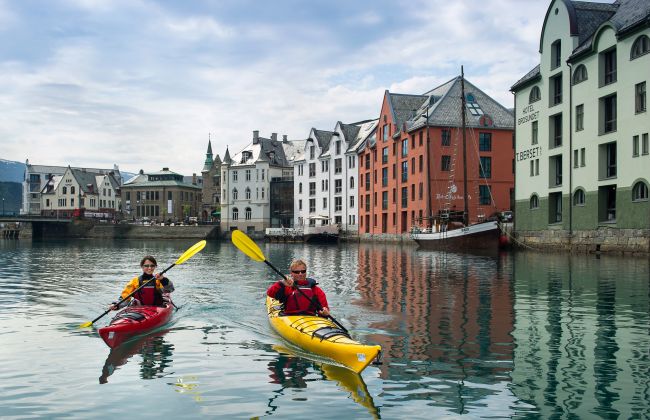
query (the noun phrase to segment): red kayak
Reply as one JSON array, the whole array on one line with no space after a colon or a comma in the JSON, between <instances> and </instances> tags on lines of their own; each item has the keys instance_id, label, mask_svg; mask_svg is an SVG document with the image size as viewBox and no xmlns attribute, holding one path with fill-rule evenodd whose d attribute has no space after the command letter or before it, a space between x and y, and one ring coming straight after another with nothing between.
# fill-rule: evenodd
<instances>
[{"instance_id":1,"label":"red kayak","mask_svg":"<svg viewBox=\"0 0 650 420\"><path fill-rule=\"evenodd\" d=\"M110 348L114 348L133 337L139 335L146 333L167 323L171 319L173 312L173 306L171 302L166 302L164 306L131 306L126 308L120 312L110 321L109 325L98 330L99 334L104 341Z\"/></svg>"}]
</instances>

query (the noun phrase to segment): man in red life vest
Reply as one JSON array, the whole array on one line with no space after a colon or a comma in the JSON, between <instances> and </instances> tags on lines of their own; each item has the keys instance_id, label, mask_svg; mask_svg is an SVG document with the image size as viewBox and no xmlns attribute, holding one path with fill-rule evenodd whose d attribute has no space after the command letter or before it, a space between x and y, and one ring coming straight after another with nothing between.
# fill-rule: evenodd
<instances>
[{"instance_id":1,"label":"man in red life vest","mask_svg":"<svg viewBox=\"0 0 650 420\"><path fill-rule=\"evenodd\" d=\"M118 307L115 301L109 307L110 310L115 310L128 305L144 305L163 306L164 302L164 294L173 292L174 288L173 283L167 278L158 273L154 274L157 264L154 256L145 256L141 261L140 265L143 271L142 275L133 278L125 287L121 294L121 299L126 297L145 283L147 285L136 292L130 299L125 301Z\"/></svg>"},{"instance_id":2,"label":"man in red life vest","mask_svg":"<svg viewBox=\"0 0 650 420\"><path fill-rule=\"evenodd\" d=\"M303 260L298 259L293 261L290 266L290 275L270 286L267 291L267 295L280 301L284 305L283 312L286 315L292 315L303 314L318 315L326 317L330 314L327 301L326 296L322 289L318 287L316 281L306 276L307 266Z\"/></svg>"}]
</instances>

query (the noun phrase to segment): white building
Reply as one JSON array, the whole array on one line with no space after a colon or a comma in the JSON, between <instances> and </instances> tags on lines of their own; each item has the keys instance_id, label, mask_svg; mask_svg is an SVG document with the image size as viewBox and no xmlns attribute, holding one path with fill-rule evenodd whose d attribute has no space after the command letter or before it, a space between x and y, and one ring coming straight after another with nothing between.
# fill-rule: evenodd
<instances>
[{"instance_id":1,"label":"white building","mask_svg":"<svg viewBox=\"0 0 650 420\"><path fill-rule=\"evenodd\" d=\"M64 166L36 165L30 164L28 158L25 163L26 166L22 188L23 191L21 214L40 215L45 208L42 208L41 192L53 176L62 176L68 168ZM114 165L113 169L104 169L86 168L87 171L102 174L108 174L112 172L120 184L122 183L121 175L118 166ZM73 168L77 170L83 168Z\"/></svg>"},{"instance_id":2,"label":"white building","mask_svg":"<svg viewBox=\"0 0 650 420\"><path fill-rule=\"evenodd\" d=\"M293 182L293 160L297 152L296 145L303 145L301 141L289 141L285 135L282 141L277 141L277 134L273 133L270 139L259 136L259 131L253 131L253 141L242 150L231 157L227 149L221 167L221 226L224 231L241 230L249 233L262 232L269 227L277 227L291 223L293 216L290 212L292 200L291 189ZM289 185L288 193L283 191L281 185ZM271 192L274 187L280 187L273 197ZM288 207L289 211L283 211Z\"/></svg>"},{"instance_id":3,"label":"white building","mask_svg":"<svg viewBox=\"0 0 650 420\"><path fill-rule=\"evenodd\" d=\"M332 223L338 224L342 231L358 232L358 174L357 155L360 145L376 131L377 119L353 124L344 124L338 121L333 132L321 130L312 129L301 153L294 162L294 223L298 226L320 226Z\"/></svg>"},{"instance_id":4,"label":"white building","mask_svg":"<svg viewBox=\"0 0 650 420\"><path fill-rule=\"evenodd\" d=\"M650 131L646 92L650 69L650 1L621 0L611 4L553 0L549 6L540 37L540 63L513 86L516 109L516 191L515 228L522 240L535 237L536 243L555 236L566 237L571 244L600 250L600 244L625 247L629 238L639 235L634 229L645 229L646 247L650 225L650 204L648 200L650 149L648 136ZM621 238L611 239L613 228Z\"/></svg>"},{"instance_id":5,"label":"white building","mask_svg":"<svg viewBox=\"0 0 650 420\"><path fill-rule=\"evenodd\" d=\"M41 191L41 204L42 214L49 216L70 217L74 215L80 216L102 218L115 218L121 216L122 204L120 190L120 183L113 172L106 174L89 171L85 169L75 169L68 167L63 175L56 175L51 177ZM78 209L84 209L83 215Z\"/></svg>"}]
</instances>

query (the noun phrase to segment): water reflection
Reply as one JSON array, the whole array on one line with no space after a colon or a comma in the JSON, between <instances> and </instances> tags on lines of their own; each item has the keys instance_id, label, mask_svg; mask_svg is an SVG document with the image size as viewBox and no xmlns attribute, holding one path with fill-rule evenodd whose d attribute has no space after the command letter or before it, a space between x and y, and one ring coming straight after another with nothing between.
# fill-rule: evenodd
<instances>
[{"instance_id":1,"label":"water reflection","mask_svg":"<svg viewBox=\"0 0 650 420\"><path fill-rule=\"evenodd\" d=\"M106 360L102 369L102 373L99 379L99 383L103 384L108 382L108 378L120 367L124 365L135 355L141 356L139 373L142 379L151 379L163 376L164 370L172 363L172 354L174 346L165 340L164 335L170 330L164 330L148 335L146 335L125 343L111 350Z\"/></svg>"},{"instance_id":2,"label":"water reflection","mask_svg":"<svg viewBox=\"0 0 650 420\"><path fill-rule=\"evenodd\" d=\"M310 381L314 387L319 379L313 376L314 372L318 373L321 379L337 382L338 388L348 393L348 396L358 404L366 408L373 418L380 418L379 411L361 375L343 367L320 362L311 361L300 356L288 348L281 345L274 345L273 349L278 352L278 356L268 363L270 383L281 385L280 389L274 391L274 395L269 401L267 415L271 414L278 408L274 400L284 394L284 390L288 388L307 388ZM306 378L311 375L311 379Z\"/></svg>"}]
</instances>

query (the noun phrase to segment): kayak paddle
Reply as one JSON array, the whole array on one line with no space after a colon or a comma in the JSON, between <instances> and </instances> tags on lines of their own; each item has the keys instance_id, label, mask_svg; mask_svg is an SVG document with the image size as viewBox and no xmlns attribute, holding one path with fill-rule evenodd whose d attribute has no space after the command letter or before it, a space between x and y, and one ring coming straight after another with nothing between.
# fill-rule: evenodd
<instances>
[{"instance_id":1,"label":"kayak paddle","mask_svg":"<svg viewBox=\"0 0 650 420\"><path fill-rule=\"evenodd\" d=\"M181 264L186 261L200 251L206 246L206 242L207 241L203 240L198 242L190 248L183 253L174 263L158 274L163 274L175 266ZM127 296L123 298L115 305L119 307L119 305L128 299L138 291L145 286L155 279L155 277L147 281ZM92 321L81 324L79 328L91 327L94 323L107 314L112 310L110 308L103 313Z\"/></svg>"},{"instance_id":2,"label":"kayak paddle","mask_svg":"<svg viewBox=\"0 0 650 420\"><path fill-rule=\"evenodd\" d=\"M231 237L232 243L241 251L255 261L263 262L276 272L281 278L285 279L287 277L283 274L267 260L261 250L256 243L241 230L234 230ZM327 318L331 320L345 332L348 333L348 330L342 325L332 316L328 314ZM305 298L309 299L300 288L296 288ZM320 310L323 308L317 298L315 301L318 305Z\"/></svg>"}]
</instances>

